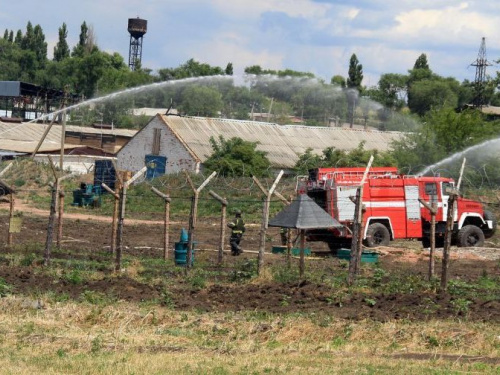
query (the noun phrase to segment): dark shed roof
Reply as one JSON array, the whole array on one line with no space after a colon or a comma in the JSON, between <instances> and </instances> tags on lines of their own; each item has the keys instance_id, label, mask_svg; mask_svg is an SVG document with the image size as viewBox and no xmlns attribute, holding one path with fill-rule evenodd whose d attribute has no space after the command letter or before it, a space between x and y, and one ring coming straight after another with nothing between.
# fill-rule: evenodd
<instances>
[{"instance_id":1,"label":"dark shed roof","mask_svg":"<svg viewBox=\"0 0 500 375\"><path fill-rule=\"evenodd\" d=\"M305 229L338 228L342 228L342 224L333 218L323 209L310 198L307 195L303 194L297 197L293 202L277 214L274 218L269 221L269 226L290 228Z\"/></svg>"}]
</instances>

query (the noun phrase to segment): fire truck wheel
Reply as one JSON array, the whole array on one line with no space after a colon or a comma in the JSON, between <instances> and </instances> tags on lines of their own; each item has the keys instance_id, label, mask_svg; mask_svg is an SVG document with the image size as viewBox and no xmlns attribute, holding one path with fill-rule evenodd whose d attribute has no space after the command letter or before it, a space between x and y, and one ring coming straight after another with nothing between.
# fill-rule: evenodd
<instances>
[{"instance_id":1,"label":"fire truck wheel","mask_svg":"<svg viewBox=\"0 0 500 375\"><path fill-rule=\"evenodd\" d=\"M389 245L390 239L390 234L386 226L381 223L373 223L368 227L366 235L365 244L368 247L386 246Z\"/></svg>"},{"instance_id":2,"label":"fire truck wheel","mask_svg":"<svg viewBox=\"0 0 500 375\"><path fill-rule=\"evenodd\" d=\"M466 225L459 230L457 237L458 242L458 246L463 247L481 247L484 243L485 238L484 234L480 228L474 225Z\"/></svg>"},{"instance_id":3,"label":"fire truck wheel","mask_svg":"<svg viewBox=\"0 0 500 375\"><path fill-rule=\"evenodd\" d=\"M485 237L485 238L489 238L493 236L496 231L497 227L497 223L496 219L494 215L491 211L485 210L484 213L484 220L490 220L492 221L493 227L490 231L490 229L484 231Z\"/></svg>"}]
</instances>

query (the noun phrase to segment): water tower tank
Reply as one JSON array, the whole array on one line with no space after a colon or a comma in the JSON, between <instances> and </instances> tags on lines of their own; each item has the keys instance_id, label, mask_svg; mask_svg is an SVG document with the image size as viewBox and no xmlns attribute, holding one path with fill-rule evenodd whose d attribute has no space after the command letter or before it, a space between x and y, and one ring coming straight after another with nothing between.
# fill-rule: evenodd
<instances>
[{"instance_id":1,"label":"water tower tank","mask_svg":"<svg viewBox=\"0 0 500 375\"><path fill-rule=\"evenodd\" d=\"M135 18L128 18L128 31L130 34L129 62L129 66L132 71L136 70L137 67L140 66L142 57L142 49L143 37L147 31L147 20L141 19L139 17Z\"/></svg>"},{"instance_id":2,"label":"water tower tank","mask_svg":"<svg viewBox=\"0 0 500 375\"><path fill-rule=\"evenodd\" d=\"M137 17L138 18L129 18L128 21L128 31L133 38L138 39L145 35L147 31L147 20L141 19Z\"/></svg>"}]
</instances>

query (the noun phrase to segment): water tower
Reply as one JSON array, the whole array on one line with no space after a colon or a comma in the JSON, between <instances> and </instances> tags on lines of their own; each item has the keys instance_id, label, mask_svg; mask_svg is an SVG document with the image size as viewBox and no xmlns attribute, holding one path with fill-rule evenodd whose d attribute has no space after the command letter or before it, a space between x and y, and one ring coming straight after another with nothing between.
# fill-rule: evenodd
<instances>
[{"instance_id":1,"label":"water tower","mask_svg":"<svg viewBox=\"0 0 500 375\"><path fill-rule=\"evenodd\" d=\"M130 34L129 61L129 66L132 71L135 71L136 67L140 65L142 57L142 49L143 37L147 31L147 20L143 20L138 17L128 19L128 31Z\"/></svg>"}]
</instances>

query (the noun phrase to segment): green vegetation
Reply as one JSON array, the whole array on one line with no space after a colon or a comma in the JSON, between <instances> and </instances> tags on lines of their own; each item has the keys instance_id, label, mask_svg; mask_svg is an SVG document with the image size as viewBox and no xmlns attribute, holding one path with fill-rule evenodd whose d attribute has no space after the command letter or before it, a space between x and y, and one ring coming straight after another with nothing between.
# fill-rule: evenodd
<instances>
[{"instance_id":1,"label":"green vegetation","mask_svg":"<svg viewBox=\"0 0 500 375\"><path fill-rule=\"evenodd\" d=\"M211 136L210 143L212 147L213 151L212 155L204 162L205 169L217 171L219 175L227 177L229 176L236 177L240 176L245 177L253 176L260 177L265 177L269 176L270 163L263 151L256 151L257 143L245 141L240 138L233 138L226 141L221 135L218 142Z\"/></svg>"},{"instance_id":2,"label":"green vegetation","mask_svg":"<svg viewBox=\"0 0 500 375\"><path fill-rule=\"evenodd\" d=\"M390 152L379 152L376 150L364 150L364 143L360 143L356 149L349 151L335 149L331 147L324 150L321 156L313 154L311 149L306 150L304 154L300 155L299 159L295 167L297 173L302 174L306 173L309 169L321 167L363 167L367 165L371 155L374 156L373 166L393 166L397 164L396 160Z\"/></svg>"}]
</instances>

